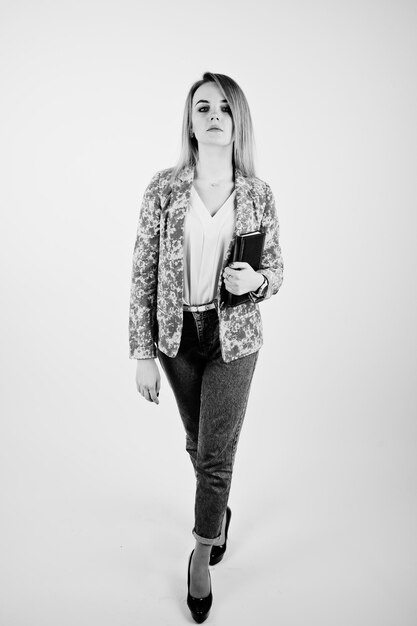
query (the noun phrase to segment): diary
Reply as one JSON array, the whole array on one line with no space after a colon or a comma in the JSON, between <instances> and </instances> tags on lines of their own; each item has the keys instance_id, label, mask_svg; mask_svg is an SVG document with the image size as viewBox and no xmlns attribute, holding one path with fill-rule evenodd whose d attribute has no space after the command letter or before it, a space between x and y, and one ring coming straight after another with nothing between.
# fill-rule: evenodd
<instances>
[{"instance_id":1,"label":"diary","mask_svg":"<svg viewBox=\"0 0 417 626\"><path fill-rule=\"evenodd\" d=\"M231 262L238 261L246 262L255 270L259 270L263 251L265 236L265 232L259 230L237 235L235 237ZM249 293L242 294L238 296L229 292L224 287L225 293L225 301L227 306L236 306L250 300Z\"/></svg>"}]
</instances>

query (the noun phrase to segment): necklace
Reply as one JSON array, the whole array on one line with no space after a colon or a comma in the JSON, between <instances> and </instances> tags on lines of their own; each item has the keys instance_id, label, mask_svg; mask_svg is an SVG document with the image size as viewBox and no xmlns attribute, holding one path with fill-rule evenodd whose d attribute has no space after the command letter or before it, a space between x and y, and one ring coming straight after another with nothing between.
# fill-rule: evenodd
<instances>
[{"instance_id":1,"label":"necklace","mask_svg":"<svg viewBox=\"0 0 417 626\"><path fill-rule=\"evenodd\" d=\"M230 181L223 179L219 180L214 182L206 181L199 179L198 182L201 184L202 181L204 186L204 182L205 184L210 187L218 187L222 185L229 184Z\"/></svg>"}]
</instances>

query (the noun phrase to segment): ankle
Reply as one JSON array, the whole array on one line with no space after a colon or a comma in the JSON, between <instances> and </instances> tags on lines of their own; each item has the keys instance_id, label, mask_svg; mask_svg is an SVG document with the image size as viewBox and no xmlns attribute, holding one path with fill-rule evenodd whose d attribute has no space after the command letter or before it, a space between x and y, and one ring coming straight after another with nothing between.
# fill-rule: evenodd
<instances>
[{"instance_id":1,"label":"ankle","mask_svg":"<svg viewBox=\"0 0 417 626\"><path fill-rule=\"evenodd\" d=\"M212 546L210 545L202 544L196 541L196 545L194 550L193 559L194 561L194 559L199 562L208 562L210 558L210 555Z\"/></svg>"}]
</instances>

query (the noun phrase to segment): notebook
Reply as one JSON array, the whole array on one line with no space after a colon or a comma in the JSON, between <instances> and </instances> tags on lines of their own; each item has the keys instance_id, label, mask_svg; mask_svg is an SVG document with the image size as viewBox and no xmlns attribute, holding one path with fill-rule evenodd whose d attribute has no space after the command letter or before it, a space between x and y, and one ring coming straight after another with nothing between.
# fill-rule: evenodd
<instances>
[{"instance_id":1,"label":"notebook","mask_svg":"<svg viewBox=\"0 0 417 626\"><path fill-rule=\"evenodd\" d=\"M259 270L263 251L265 236L265 232L257 230L239 235L236 235L235 238L231 262L238 261L247 262L255 270ZM226 290L223 284L226 305L233 307L241 304L250 300L249 293L238 295L232 294Z\"/></svg>"}]
</instances>

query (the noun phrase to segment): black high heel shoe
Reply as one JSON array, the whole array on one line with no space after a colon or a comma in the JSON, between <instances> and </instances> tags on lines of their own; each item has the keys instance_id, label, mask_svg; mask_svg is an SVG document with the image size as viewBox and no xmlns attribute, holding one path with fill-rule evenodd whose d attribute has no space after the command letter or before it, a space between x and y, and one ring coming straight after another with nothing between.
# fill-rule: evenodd
<instances>
[{"instance_id":1,"label":"black high heel shoe","mask_svg":"<svg viewBox=\"0 0 417 626\"><path fill-rule=\"evenodd\" d=\"M222 560L227 547L227 542L228 530L230 522L231 516L231 509L227 506L226 513L225 538L225 543L219 546L213 545L211 551L209 565L215 565Z\"/></svg>"},{"instance_id":2,"label":"black high heel shoe","mask_svg":"<svg viewBox=\"0 0 417 626\"><path fill-rule=\"evenodd\" d=\"M196 598L190 595L190 569L191 561L194 550L191 553L189 560L188 568L187 589L188 587L187 600L187 605L191 612L193 618L197 623L201 623L205 621L208 616L210 609L211 609L213 596L212 597L211 578L209 572L210 584L210 591L208 596L201 598Z\"/></svg>"}]
</instances>

